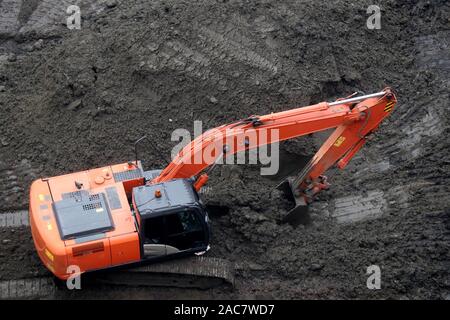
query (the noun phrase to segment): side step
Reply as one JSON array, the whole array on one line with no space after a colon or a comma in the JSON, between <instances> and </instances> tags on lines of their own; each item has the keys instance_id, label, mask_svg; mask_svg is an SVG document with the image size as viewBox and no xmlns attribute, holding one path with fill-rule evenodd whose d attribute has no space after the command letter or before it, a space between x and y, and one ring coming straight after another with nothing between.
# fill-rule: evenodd
<instances>
[{"instance_id":1,"label":"side step","mask_svg":"<svg viewBox=\"0 0 450 320\"><path fill-rule=\"evenodd\" d=\"M234 264L227 260L218 258L199 256L192 257L173 260L168 261L125 270L105 272L97 275L89 281L98 284L136 286L145 286L168 287L207 289L223 285L234 286Z\"/></svg>"}]
</instances>

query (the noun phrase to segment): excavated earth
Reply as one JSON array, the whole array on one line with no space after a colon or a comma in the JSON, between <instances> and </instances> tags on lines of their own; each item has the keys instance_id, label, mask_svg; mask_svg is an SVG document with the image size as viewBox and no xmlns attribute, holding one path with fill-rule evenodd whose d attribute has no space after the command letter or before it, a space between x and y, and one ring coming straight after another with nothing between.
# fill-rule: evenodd
<instances>
[{"instance_id":1,"label":"excavated earth","mask_svg":"<svg viewBox=\"0 0 450 320\"><path fill-rule=\"evenodd\" d=\"M264 114L342 97L356 91L375 92L389 85L397 91L399 101L391 116L344 171L332 170L329 176L333 187L312 204L310 224L294 228L279 221L290 205L272 187L312 156L327 135L318 134L280 144L284 157L280 173L271 177L261 176L258 165L219 166L213 171L209 186L202 191L202 198L215 209L212 213L213 237L210 255L229 259L236 263L236 287L202 290L167 288L91 288L74 292L55 290L51 298L215 298L362 299L450 299L450 179L449 136L450 9L448 1L397 0L377 2L381 9L381 29L369 30L366 25L370 0L301 1L258 1L246 0L164 1L130 0L126 1L0 0L0 211L5 218L8 212L27 209L29 185L33 179L122 162L133 159L133 141L145 134L149 137L142 145L140 156L146 168L162 168L167 164L176 141L171 141L171 133L179 127L193 131L194 120L203 120L203 130L255 114ZM35 253L29 228L18 223L0 227L0 283L50 277ZM78 4L81 9L81 29L68 29L65 23L69 4ZM368 290L366 268L377 264L381 270L381 290Z\"/></svg>"}]
</instances>

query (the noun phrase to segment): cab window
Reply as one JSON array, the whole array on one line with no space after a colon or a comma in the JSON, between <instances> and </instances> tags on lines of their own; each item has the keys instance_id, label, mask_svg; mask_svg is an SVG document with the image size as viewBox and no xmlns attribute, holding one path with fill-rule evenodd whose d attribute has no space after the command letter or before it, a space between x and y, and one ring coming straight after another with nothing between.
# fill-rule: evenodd
<instances>
[{"instance_id":1,"label":"cab window","mask_svg":"<svg viewBox=\"0 0 450 320\"><path fill-rule=\"evenodd\" d=\"M174 247L180 250L187 250L205 245L205 233L200 215L194 210L188 210L165 216L167 234L166 244Z\"/></svg>"}]
</instances>

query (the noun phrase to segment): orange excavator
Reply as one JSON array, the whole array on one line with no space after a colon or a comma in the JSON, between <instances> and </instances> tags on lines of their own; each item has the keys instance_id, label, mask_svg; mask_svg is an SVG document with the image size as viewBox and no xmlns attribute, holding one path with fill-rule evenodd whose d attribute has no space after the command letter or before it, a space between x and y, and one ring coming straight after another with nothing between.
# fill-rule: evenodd
<instances>
[{"instance_id":1,"label":"orange excavator","mask_svg":"<svg viewBox=\"0 0 450 320\"><path fill-rule=\"evenodd\" d=\"M210 230L208 212L198 193L208 180L208 172L224 157L265 145L333 128L336 128L310 161L296 177L288 178L279 186L295 204L284 219L295 225L304 214L309 204L320 191L330 188L324 173L333 165L343 169L391 112L397 101L395 94L389 87L380 92L363 96L354 94L346 98L261 116L254 116L207 131L185 146L165 169L145 171L139 160L33 181L30 191L30 222L34 243L39 256L46 267L59 279L67 279L72 275L71 266L76 266L79 273L122 267L129 268L178 257L205 253L209 248Z\"/></svg>"}]
</instances>

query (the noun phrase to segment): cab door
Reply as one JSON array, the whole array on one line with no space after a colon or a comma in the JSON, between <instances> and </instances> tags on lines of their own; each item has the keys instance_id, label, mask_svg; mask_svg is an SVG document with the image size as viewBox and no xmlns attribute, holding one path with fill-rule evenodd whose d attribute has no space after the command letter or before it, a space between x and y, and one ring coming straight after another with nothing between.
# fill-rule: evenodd
<instances>
[{"instance_id":1,"label":"cab door","mask_svg":"<svg viewBox=\"0 0 450 320\"><path fill-rule=\"evenodd\" d=\"M157 216L155 217L147 218L142 220L143 228L141 235L142 246L142 250L144 258L161 257L167 255L166 242L166 235L165 216Z\"/></svg>"}]
</instances>

